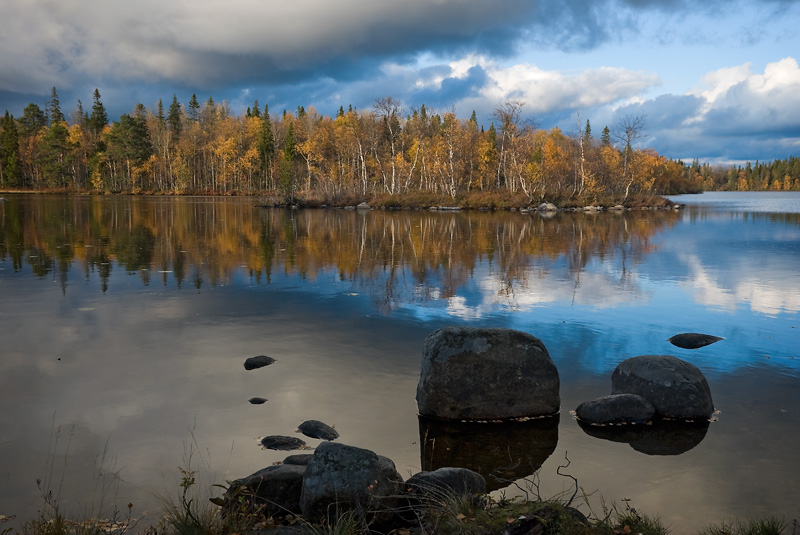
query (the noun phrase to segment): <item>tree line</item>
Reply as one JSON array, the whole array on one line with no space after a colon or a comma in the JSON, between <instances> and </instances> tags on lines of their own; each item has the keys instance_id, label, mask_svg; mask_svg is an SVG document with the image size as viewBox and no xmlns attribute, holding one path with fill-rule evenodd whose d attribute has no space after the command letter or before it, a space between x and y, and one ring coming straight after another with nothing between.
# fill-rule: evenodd
<instances>
[{"instance_id":1,"label":"tree line","mask_svg":"<svg viewBox=\"0 0 800 535\"><path fill-rule=\"evenodd\" d=\"M769 162L747 162L743 165L729 166L715 166L707 164L701 164L696 160L686 167L685 174L688 180L701 185L704 191L795 191L800 190L800 158L793 156L786 159L779 159Z\"/></svg>"},{"instance_id":2,"label":"tree line","mask_svg":"<svg viewBox=\"0 0 800 535\"><path fill-rule=\"evenodd\" d=\"M528 201L574 202L625 201L634 196L700 191L711 183L703 166L671 160L637 144L643 138L646 117L626 117L596 137L588 120L583 123L578 115L575 132L568 134L556 128L545 131L523 117L523 102L506 102L495 109L489 129L479 126L474 111L469 119L458 118L454 110L436 112L423 106L406 111L393 97L377 99L370 110L339 109L335 117L321 115L312 107L271 115L268 106L254 102L244 115L235 115L226 102L215 102L211 96L202 105L194 94L185 106L175 95L166 107L160 99L152 110L138 103L131 112L110 123L99 91L95 89L90 111L79 101L69 121L63 113L55 86L45 110L31 102L18 119L6 112L0 123L0 186L7 188L54 189L119 193L273 194L287 200L302 198L332 202L388 196L434 195L455 199L468 194L504 194ZM797 189L800 176L790 175L787 189ZM723 184L714 177L712 189Z\"/></svg>"}]
</instances>

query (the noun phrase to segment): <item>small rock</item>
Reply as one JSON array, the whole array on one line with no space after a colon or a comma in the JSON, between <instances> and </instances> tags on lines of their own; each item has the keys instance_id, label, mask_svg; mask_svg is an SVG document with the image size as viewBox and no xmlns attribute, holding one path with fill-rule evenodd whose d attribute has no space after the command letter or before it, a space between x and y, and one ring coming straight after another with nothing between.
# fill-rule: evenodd
<instances>
[{"instance_id":1,"label":"small rock","mask_svg":"<svg viewBox=\"0 0 800 535\"><path fill-rule=\"evenodd\" d=\"M339 437L338 432L330 426L318 420L307 420L300 424L298 428L301 433L311 438L316 438L324 440L334 440Z\"/></svg>"},{"instance_id":2,"label":"small rock","mask_svg":"<svg viewBox=\"0 0 800 535\"><path fill-rule=\"evenodd\" d=\"M251 370L267 366L272 364L277 361L273 358L263 355L247 358L243 365L246 370Z\"/></svg>"},{"instance_id":3,"label":"small rock","mask_svg":"<svg viewBox=\"0 0 800 535\"><path fill-rule=\"evenodd\" d=\"M258 405L263 404L268 401L266 398L258 397L253 397L248 400L250 404Z\"/></svg>"},{"instance_id":4,"label":"small rock","mask_svg":"<svg viewBox=\"0 0 800 535\"><path fill-rule=\"evenodd\" d=\"M371 206L366 202L360 202L356 207L357 209L362 210L370 210L371 208Z\"/></svg>"},{"instance_id":5,"label":"small rock","mask_svg":"<svg viewBox=\"0 0 800 535\"><path fill-rule=\"evenodd\" d=\"M667 341L678 347L686 349L697 349L714 343L723 339L723 338L711 335L698 333L682 333L669 338Z\"/></svg>"},{"instance_id":6,"label":"small rock","mask_svg":"<svg viewBox=\"0 0 800 535\"><path fill-rule=\"evenodd\" d=\"M313 454L295 454L286 457L283 461L283 464L297 465L304 466L308 464L313 456Z\"/></svg>"},{"instance_id":7,"label":"small rock","mask_svg":"<svg viewBox=\"0 0 800 535\"><path fill-rule=\"evenodd\" d=\"M538 212L539 211L548 212L553 211L557 211L558 209L555 204L544 202L537 207Z\"/></svg>"},{"instance_id":8,"label":"small rock","mask_svg":"<svg viewBox=\"0 0 800 535\"><path fill-rule=\"evenodd\" d=\"M278 450L292 450L303 449L307 446L303 440L293 437L275 435L271 436L267 436L262 438L260 442L263 447L267 449Z\"/></svg>"},{"instance_id":9,"label":"small rock","mask_svg":"<svg viewBox=\"0 0 800 535\"><path fill-rule=\"evenodd\" d=\"M595 425L622 424L644 424L652 419L656 411L654 406L645 398L639 395L622 393L603 397L582 403L576 409L576 417L587 423Z\"/></svg>"}]
</instances>

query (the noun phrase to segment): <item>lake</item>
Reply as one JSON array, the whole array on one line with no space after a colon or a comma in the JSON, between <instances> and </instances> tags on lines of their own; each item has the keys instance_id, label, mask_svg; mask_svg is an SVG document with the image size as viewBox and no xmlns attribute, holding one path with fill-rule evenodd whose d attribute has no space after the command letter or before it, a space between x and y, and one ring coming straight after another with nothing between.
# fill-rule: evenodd
<instances>
[{"instance_id":1,"label":"lake","mask_svg":"<svg viewBox=\"0 0 800 535\"><path fill-rule=\"evenodd\" d=\"M423 468L480 461L508 469L492 488L514 481L528 490L536 467L540 495L572 494L572 480L556 474L561 464L592 497L579 509L602 516L602 500L658 515L678 534L730 518L776 513L791 519L800 515L800 268L800 193L711 193L676 197L685 210L553 214L356 210L293 210L258 208L252 198L179 198L6 195L0 211L0 514L31 518L43 501L35 480L58 496L65 510L107 509L112 501L156 523L160 497L179 495L180 467L195 470L203 494L209 485L242 477L283 459L288 453L261 449L258 437L275 434L294 436L300 422L314 418L335 426L343 442L390 457L405 477ZM543 341L560 372L562 411L556 423L486 427L447 425L419 421L415 400L423 340L444 325L507 327L531 333ZM643 354L671 354L693 363L707 376L719 417L707 426L662 429L632 438L589 436L569 414L579 403L611 393L611 373L621 360ZM694 351L673 347L666 339L684 331L723 336L722 341ZM246 371L244 359L263 354L277 359L270 367ZM269 399L260 406L247 401L257 396ZM514 486L495 493L519 494Z\"/></svg>"}]
</instances>

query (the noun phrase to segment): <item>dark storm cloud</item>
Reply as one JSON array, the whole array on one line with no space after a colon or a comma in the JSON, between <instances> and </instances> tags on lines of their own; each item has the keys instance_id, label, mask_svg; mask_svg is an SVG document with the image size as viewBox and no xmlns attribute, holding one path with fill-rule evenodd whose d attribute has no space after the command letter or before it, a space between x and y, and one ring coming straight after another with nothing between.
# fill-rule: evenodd
<instances>
[{"instance_id":1,"label":"dark storm cloud","mask_svg":"<svg viewBox=\"0 0 800 535\"><path fill-rule=\"evenodd\" d=\"M688 3L673 1L576 1L566 2L510 0L501 3L482 0L412 0L402 3L359 0L322 4L308 0L275 5L233 1L223 6L209 0L192 2L145 0L135 5L79 0L11 0L4 9L6 23L0 43L0 89L18 93L46 93L52 85L69 89L89 78L96 85L155 83L208 90L247 85L279 85L321 76L347 82L369 75L370 69L383 62L403 62L422 53L445 55L470 53L509 57L521 41L543 47L570 50L592 48L637 27L634 20L637 10L689 10Z\"/></svg>"}]
</instances>

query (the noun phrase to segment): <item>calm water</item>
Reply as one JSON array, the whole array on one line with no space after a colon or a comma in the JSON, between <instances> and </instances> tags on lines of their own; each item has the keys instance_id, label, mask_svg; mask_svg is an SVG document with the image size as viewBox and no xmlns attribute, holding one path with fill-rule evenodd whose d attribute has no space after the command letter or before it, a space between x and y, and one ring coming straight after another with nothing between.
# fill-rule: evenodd
<instances>
[{"instance_id":1,"label":"calm water","mask_svg":"<svg viewBox=\"0 0 800 535\"><path fill-rule=\"evenodd\" d=\"M544 497L570 489L571 482L555 473L568 457L569 467L600 515L599 494L608 502L630 499L635 508L660 515L678 533L742 514L779 513L791 518L800 516L800 334L800 194L742 194L682 196L686 210L613 214L559 214L551 218L513 213L448 213L327 210L291 211L257 208L251 199L7 196L0 213L0 514L30 518L41 502L35 479L58 494L65 509L81 510L98 503L134 504L133 515L157 521L158 495L177 495L181 466L199 469L202 486L241 477L282 459L286 453L261 450L257 438L270 434L291 434L305 418L334 424L344 442L391 457L403 475L444 464L491 465L506 479L528 476L538 464ZM561 374L562 414L558 423L482 428L432 425L417 418L415 396L423 339L434 329L449 324L508 327L527 331L544 341ZM611 393L610 374L622 359L641 354L672 354L696 364L708 378L720 419L703 428L658 429L645 436L600 438L586 434L568 414L581 402ZM673 347L665 339L687 330L719 335L725 340L694 352ZM243 359L262 353L278 359L271 367L245 372ZM270 399L262 406L247 403L254 395Z\"/></svg>"}]
</instances>

